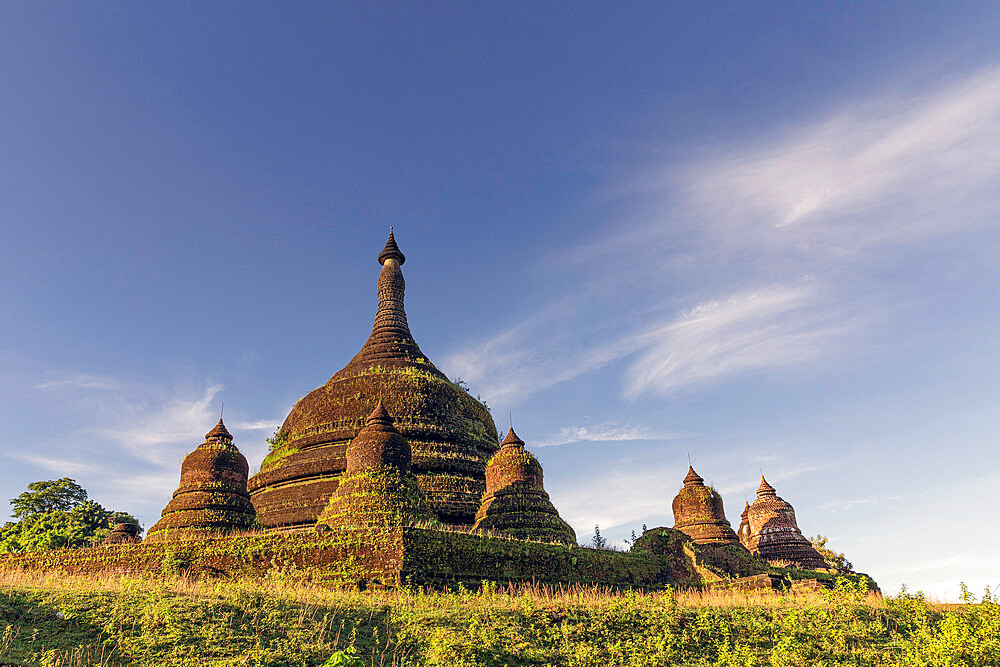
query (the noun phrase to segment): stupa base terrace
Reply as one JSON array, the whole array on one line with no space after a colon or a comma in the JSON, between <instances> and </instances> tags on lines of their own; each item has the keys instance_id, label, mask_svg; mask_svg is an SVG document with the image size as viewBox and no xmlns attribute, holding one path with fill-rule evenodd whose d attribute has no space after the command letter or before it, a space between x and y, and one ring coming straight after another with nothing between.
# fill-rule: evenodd
<instances>
[{"instance_id":1,"label":"stupa base terrace","mask_svg":"<svg viewBox=\"0 0 1000 667\"><path fill-rule=\"evenodd\" d=\"M768 573L774 587L788 588L792 580L813 579L830 586L838 576L864 580L876 591L875 583L864 575L839 575L829 571L780 570L732 545L698 545L681 532L667 528L648 529L629 553L420 527L397 527L382 530L360 529L304 533L250 533L166 542L124 544L7 555L0 558L0 570L42 570L70 575L112 575L177 574L225 579L256 578L275 572L318 584L362 589L419 586L446 589L460 586L475 590L484 582L555 585L592 585L650 590L667 588L740 587L742 579Z\"/></svg>"}]
</instances>

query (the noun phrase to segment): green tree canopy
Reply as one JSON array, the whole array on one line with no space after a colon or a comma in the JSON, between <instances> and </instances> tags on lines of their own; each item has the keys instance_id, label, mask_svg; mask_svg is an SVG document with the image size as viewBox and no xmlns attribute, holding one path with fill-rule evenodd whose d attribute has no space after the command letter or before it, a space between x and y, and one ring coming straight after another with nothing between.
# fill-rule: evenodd
<instances>
[{"instance_id":1,"label":"green tree canopy","mask_svg":"<svg viewBox=\"0 0 1000 667\"><path fill-rule=\"evenodd\" d=\"M69 510L87 500L87 492L72 479L67 476L58 480L40 481L30 483L26 491L10 501L13 508L12 515L17 519L23 519L33 515L55 510Z\"/></svg>"},{"instance_id":2,"label":"green tree canopy","mask_svg":"<svg viewBox=\"0 0 1000 667\"><path fill-rule=\"evenodd\" d=\"M87 500L87 492L69 477L58 480L40 481L29 484L26 492L11 500L17 522L9 522L0 529L0 553L6 553L80 547L98 543L104 538L115 523L131 523L141 527L137 519L128 513L107 510L94 500Z\"/></svg>"}]
</instances>

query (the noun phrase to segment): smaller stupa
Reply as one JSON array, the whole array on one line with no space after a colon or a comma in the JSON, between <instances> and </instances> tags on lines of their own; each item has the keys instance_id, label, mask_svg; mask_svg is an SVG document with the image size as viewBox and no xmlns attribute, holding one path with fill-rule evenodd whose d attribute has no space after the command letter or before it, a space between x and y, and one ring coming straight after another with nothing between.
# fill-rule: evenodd
<instances>
[{"instance_id":1,"label":"smaller stupa","mask_svg":"<svg viewBox=\"0 0 1000 667\"><path fill-rule=\"evenodd\" d=\"M122 544L128 544L141 542L140 531L140 527L134 523L122 522L114 525L109 533L102 542L103 546Z\"/></svg>"},{"instance_id":2,"label":"smaller stupa","mask_svg":"<svg viewBox=\"0 0 1000 667\"><path fill-rule=\"evenodd\" d=\"M797 567L808 569L827 568L827 564L806 538L802 534L797 524L794 509L788 502L777 496L775 490L763 477L757 492L757 498L747 512L750 534L747 548L772 564L781 562L790 563Z\"/></svg>"},{"instance_id":3,"label":"smaller stupa","mask_svg":"<svg viewBox=\"0 0 1000 667\"><path fill-rule=\"evenodd\" d=\"M346 469L335 491L318 519L317 525L338 528L391 527L410 525L432 520L433 516L416 479L411 470L411 446L394 426L392 419L380 400L362 428L348 446L346 454Z\"/></svg>"},{"instance_id":4,"label":"smaller stupa","mask_svg":"<svg viewBox=\"0 0 1000 667\"><path fill-rule=\"evenodd\" d=\"M147 531L147 542L197 538L250 529L255 519L255 513L247 492L248 463L233 443L233 438L221 420L206 436L206 441L186 457L182 463L180 485L161 515L161 519Z\"/></svg>"},{"instance_id":5,"label":"smaller stupa","mask_svg":"<svg viewBox=\"0 0 1000 667\"><path fill-rule=\"evenodd\" d=\"M560 516L543 487L543 471L536 458L525 449L525 444L511 428L500 449L490 460L486 467L486 490L473 529L520 539L575 544L576 540L575 532Z\"/></svg>"},{"instance_id":6,"label":"smaller stupa","mask_svg":"<svg viewBox=\"0 0 1000 667\"><path fill-rule=\"evenodd\" d=\"M675 522L674 528L686 534L699 544L740 544L739 540L725 516L722 498L714 488L706 487L702 478L689 465L689 470L685 478L683 487L674 499L672 505Z\"/></svg>"},{"instance_id":7,"label":"smaller stupa","mask_svg":"<svg viewBox=\"0 0 1000 667\"><path fill-rule=\"evenodd\" d=\"M741 523L737 533L740 543L745 547L749 549L750 535L750 528L748 516L750 505L748 501L745 501L745 507L741 515Z\"/></svg>"}]
</instances>

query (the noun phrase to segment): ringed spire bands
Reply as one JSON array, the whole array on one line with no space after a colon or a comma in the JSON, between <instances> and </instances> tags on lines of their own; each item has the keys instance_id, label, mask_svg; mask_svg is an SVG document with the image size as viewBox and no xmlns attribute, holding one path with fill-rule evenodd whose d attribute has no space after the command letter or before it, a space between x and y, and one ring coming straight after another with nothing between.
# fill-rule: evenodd
<instances>
[{"instance_id":1,"label":"ringed spire bands","mask_svg":"<svg viewBox=\"0 0 1000 667\"><path fill-rule=\"evenodd\" d=\"M277 433L276 444L247 485L261 522L271 530L304 530L312 527L332 496L348 463L346 456L348 443L356 437L379 400L393 417L395 426L412 448L412 470L432 512L445 524L472 525L485 488L485 466L497 448L495 425L486 407L452 382L428 360L412 336L404 308L405 282L401 268L406 259L391 232L378 258L382 268L378 279L378 305L370 335L360 350L346 366L296 404Z\"/></svg>"}]
</instances>

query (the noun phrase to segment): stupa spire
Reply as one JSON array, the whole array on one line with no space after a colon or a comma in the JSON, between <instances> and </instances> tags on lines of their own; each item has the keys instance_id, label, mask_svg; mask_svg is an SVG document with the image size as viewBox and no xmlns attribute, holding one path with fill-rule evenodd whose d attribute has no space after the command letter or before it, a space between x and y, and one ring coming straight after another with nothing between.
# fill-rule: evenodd
<instances>
[{"instance_id":1,"label":"stupa spire","mask_svg":"<svg viewBox=\"0 0 1000 667\"><path fill-rule=\"evenodd\" d=\"M379 257L382 268L378 281L378 306L370 336L362 348L347 366L333 378L348 376L375 366L388 367L415 366L439 376L444 377L422 353L410 332L404 305L405 287L401 266L405 260L390 229L389 237Z\"/></svg>"},{"instance_id":2,"label":"stupa spire","mask_svg":"<svg viewBox=\"0 0 1000 667\"><path fill-rule=\"evenodd\" d=\"M401 266L405 261L405 256L400 250L394 238L393 228L390 227L389 237L382 251L378 257L378 261L380 265L384 265L386 260L392 258L396 259Z\"/></svg>"},{"instance_id":3,"label":"stupa spire","mask_svg":"<svg viewBox=\"0 0 1000 667\"><path fill-rule=\"evenodd\" d=\"M702 486L704 481L705 480L694 471L693 466L689 465L689 470L683 481L685 487L698 486Z\"/></svg>"},{"instance_id":4,"label":"stupa spire","mask_svg":"<svg viewBox=\"0 0 1000 667\"><path fill-rule=\"evenodd\" d=\"M370 426L378 424L392 426L393 422L392 418L384 407L380 398L378 403L366 420L366 425Z\"/></svg>"},{"instance_id":5,"label":"stupa spire","mask_svg":"<svg viewBox=\"0 0 1000 667\"><path fill-rule=\"evenodd\" d=\"M761 483L757 491L758 498L769 495L770 496L776 495L776 490L766 480L762 474L761 479Z\"/></svg>"},{"instance_id":6,"label":"stupa spire","mask_svg":"<svg viewBox=\"0 0 1000 667\"><path fill-rule=\"evenodd\" d=\"M520 439L511 427L507 435L501 443L501 448L518 447L524 448L525 444L524 441Z\"/></svg>"},{"instance_id":7,"label":"stupa spire","mask_svg":"<svg viewBox=\"0 0 1000 667\"><path fill-rule=\"evenodd\" d=\"M215 439L232 441L233 437L224 425L222 418L221 417L216 426L205 435L206 441Z\"/></svg>"}]
</instances>

